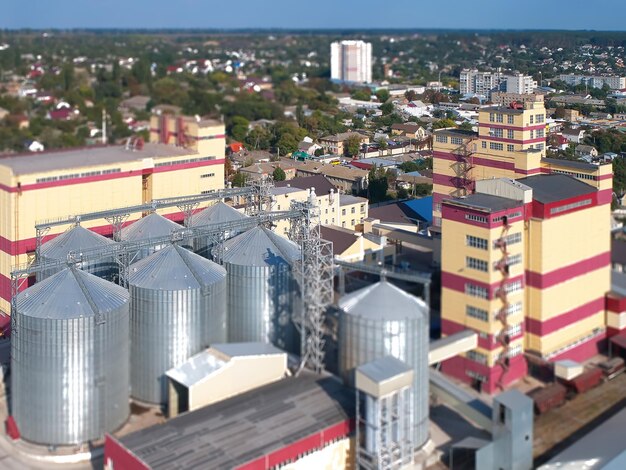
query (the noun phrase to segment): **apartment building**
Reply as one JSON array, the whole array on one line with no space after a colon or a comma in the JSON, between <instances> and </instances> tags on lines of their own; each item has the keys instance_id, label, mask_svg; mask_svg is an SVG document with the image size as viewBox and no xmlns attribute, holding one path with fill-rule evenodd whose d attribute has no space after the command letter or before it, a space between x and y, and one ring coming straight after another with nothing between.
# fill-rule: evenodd
<instances>
[{"instance_id":1,"label":"apartment building","mask_svg":"<svg viewBox=\"0 0 626 470\"><path fill-rule=\"evenodd\" d=\"M151 143L144 143L140 140L129 141L126 146L106 146L0 157L0 310L8 313L10 308L11 288L10 272L15 265L25 263L33 257L36 247L36 235L35 224L47 220L121 207L144 204L155 199L203 193L224 187L225 130L223 124L213 121L198 121L192 118L166 116L152 118ZM112 227L105 219L83 223L85 227L104 235L111 235ZM43 240L48 240L66 230L64 225L52 229ZM183 215L174 208L163 215L175 220L183 220ZM138 219L142 214L133 214L131 218Z\"/></svg>"},{"instance_id":2,"label":"apartment building","mask_svg":"<svg viewBox=\"0 0 626 470\"><path fill-rule=\"evenodd\" d=\"M331 80L353 83L372 83L372 44L358 40L345 40L331 43Z\"/></svg>"},{"instance_id":3,"label":"apartment building","mask_svg":"<svg viewBox=\"0 0 626 470\"><path fill-rule=\"evenodd\" d=\"M537 83L532 77L520 73L516 73L509 75L499 72L482 72L475 69L463 69L460 74L460 94L464 96L471 95L478 95L490 98L492 93L501 91L508 93L525 94L532 93L537 87Z\"/></svg>"},{"instance_id":4,"label":"apartment building","mask_svg":"<svg viewBox=\"0 0 626 470\"><path fill-rule=\"evenodd\" d=\"M530 76L519 73L505 77L505 93L525 94L532 94L537 87L537 82Z\"/></svg>"},{"instance_id":5,"label":"apartment building","mask_svg":"<svg viewBox=\"0 0 626 470\"><path fill-rule=\"evenodd\" d=\"M599 165L545 158L545 111L542 100L503 107L490 107L479 110L479 133L450 130L435 131L434 145L434 234L440 233L442 282L442 334L448 335L469 327L479 332L479 348L446 362L442 367L445 372L492 393L526 375L527 356L546 363L561 359L585 360L595 354L599 343L606 338L607 325L626 325L616 312L607 314L606 296L610 289L610 205L612 198L612 170L610 165Z\"/></svg>"},{"instance_id":6,"label":"apartment building","mask_svg":"<svg viewBox=\"0 0 626 470\"><path fill-rule=\"evenodd\" d=\"M587 75L575 74L560 74L558 79L569 85L574 86L584 84L593 88L601 88L605 85L607 85L614 90L620 90L626 88L626 76L606 75Z\"/></svg>"}]
</instances>

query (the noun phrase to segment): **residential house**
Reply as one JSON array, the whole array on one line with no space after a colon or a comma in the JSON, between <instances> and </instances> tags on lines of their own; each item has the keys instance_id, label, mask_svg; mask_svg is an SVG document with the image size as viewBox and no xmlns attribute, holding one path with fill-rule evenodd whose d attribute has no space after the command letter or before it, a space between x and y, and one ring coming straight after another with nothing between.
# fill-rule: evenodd
<instances>
[{"instance_id":1,"label":"residential house","mask_svg":"<svg viewBox=\"0 0 626 470\"><path fill-rule=\"evenodd\" d=\"M345 142L352 136L357 136L361 145L369 143L370 141L369 137L363 134L356 132L345 132L320 138L319 141L320 145L326 149L327 153L342 155L346 154Z\"/></svg>"},{"instance_id":2,"label":"residential house","mask_svg":"<svg viewBox=\"0 0 626 470\"><path fill-rule=\"evenodd\" d=\"M267 163L255 163L247 167L240 168L239 172L243 174L248 178L256 180L272 175L277 168L281 168L285 172L286 180L294 179L296 172L295 167L286 165L281 162L269 162Z\"/></svg>"},{"instance_id":3,"label":"residential house","mask_svg":"<svg viewBox=\"0 0 626 470\"><path fill-rule=\"evenodd\" d=\"M323 147L318 144L314 143L310 137L306 137L298 144L298 152L302 152L308 155L314 155L317 150Z\"/></svg>"},{"instance_id":4,"label":"residential house","mask_svg":"<svg viewBox=\"0 0 626 470\"><path fill-rule=\"evenodd\" d=\"M151 98L149 96L137 95L121 101L118 110L123 113L127 112L146 111Z\"/></svg>"},{"instance_id":5,"label":"residential house","mask_svg":"<svg viewBox=\"0 0 626 470\"><path fill-rule=\"evenodd\" d=\"M575 151L575 155L579 157L588 156L592 158L594 158L598 156L598 151L594 147L589 145L580 144L576 146Z\"/></svg>"},{"instance_id":6,"label":"residential house","mask_svg":"<svg viewBox=\"0 0 626 470\"><path fill-rule=\"evenodd\" d=\"M304 162L294 162L296 165L296 176L300 176L323 175L335 185L339 191L345 194L358 194L367 189L368 183L368 171L355 168L351 168L344 165L322 164L310 161Z\"/></svg>"},{"instance_id":7,"label":"residential house","mask_svg":"<svg viewBox=\"0 0 626 470\"><path fill-rule=\"evenodd\" d=\"M583 140L585 135L585 130L579 128L575 129L569 128L565 128L567 129L563 129L562 134L570 143L580 144Z\"/></svg>"},{"instance_id":8,"label":"residential house","mask_svg":"<svg viewBox=\"0 0 626 470\"><path fill-rule=\"evenodd\" d=\"M425 115L429 115L430 108L431 110L433 105L427 105L418 99L417 101L412 101L405 105L399 106L400 110L406 115L416 117L420 117Z\"/></svg>"},{"instance_id":9,"label":"residential house","mask_svg":"<svg viewBox=\"0 0 626 470\"><path fill-rule=\"evenodd\" d=\"M247 166L249 166L254 163L267 163L271 161L272 155L268 151L256 150L247 150L245 149L237 153L233 153L229 158L231 159L233 167L237 169Z\"/></svg>"},{"instance_id":10,"label":"residential house","mask_svg":"<svg viewBox=\"0 0 626 470\"><path fill-rule=\"evenodd\" d=\"M339 208L340 212L339 221L339 225L343 228L347 228L353 230L358 228L368 216L369 202L366 198L353 196L351 195L339 194Z\"/></svg>"},{"instance_id":11,"label":"residential house","mask_svg":"<svg viewBox=\"0 0 626 470\"><path fill-rule=\"evenodd\" d=\"M335 259L348 262L362 262L368 264L376 264L380 261L384 261L387 264L394 264L395 260L395 247L392 245L387 245L386 237L382 237L371 234L365 234L348 229L331 226L322 226L320 230L322 239L333 243L333 250Z\"/></svg>"}]
</instances>

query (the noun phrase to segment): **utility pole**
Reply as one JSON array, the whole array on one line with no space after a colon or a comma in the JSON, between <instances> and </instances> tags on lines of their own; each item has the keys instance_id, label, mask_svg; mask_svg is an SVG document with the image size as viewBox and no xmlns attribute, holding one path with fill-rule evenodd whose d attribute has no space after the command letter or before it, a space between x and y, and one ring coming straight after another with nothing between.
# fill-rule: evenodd
<instances>
[{"instance_id":1,"label":"utility pole","mask_svg":"<svg viewBox=\"0 0 626 470\"><path fill-rule=\"evenodd\" d=\"M105 108L103 108L102 111L102 144L105 145L107 144L107 128L106 119L107 117Z\"/></svg>"}]
</instances>

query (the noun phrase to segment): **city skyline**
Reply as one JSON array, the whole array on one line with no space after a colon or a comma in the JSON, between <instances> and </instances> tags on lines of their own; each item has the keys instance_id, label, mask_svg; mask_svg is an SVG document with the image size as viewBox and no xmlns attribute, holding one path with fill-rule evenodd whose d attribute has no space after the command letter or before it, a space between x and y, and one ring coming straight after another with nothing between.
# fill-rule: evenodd
<instances>
[{"instance_id":1,"label":"city skyline","mask_svg":"<svg viewBox=\"0 0 626 470\"><path fill-rule=\"evenodd\" d=\"M304 12L285 0L275 0L269 9L265 3L241 0L236 14L213 16L220 6L216 1L181 0L173 10L164 2L148 2L144 0L129 2L114 0L107 2L91 2L87 5L76 0L60 0L53 2L34 0L27 10L15 1L5 5L0 24L0 28L12 29L29 28L38 29L59 28L126 28L265 29L357 29L361 28L390 29L452 29L475 30L485 29L540 30L583 30L616 31L624 30L620 19L626 12L626 3L615 0L604 0L593 5L611 11L611 15L599 15L594 18L584 14L589 4L580 0L549 3L531 0L522 8L492 0L483 0L480 10L475 4L455 0L449 1L444 13L437 4L416 4L407 0L398 0L392 8L381 8L379 4L370 0L363 0L356 9L351 1L339 3L325 0L316 3L317 9Z\"/></svg>"}]
</instances>

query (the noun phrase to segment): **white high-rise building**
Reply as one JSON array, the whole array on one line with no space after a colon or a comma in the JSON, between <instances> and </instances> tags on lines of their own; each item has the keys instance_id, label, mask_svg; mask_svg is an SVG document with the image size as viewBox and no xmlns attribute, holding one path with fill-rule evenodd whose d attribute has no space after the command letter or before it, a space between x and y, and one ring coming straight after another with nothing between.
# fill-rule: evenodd
<instances>
[{"instance_id":1,"label":"white high-rise building","mask_svg":"<svg viewBox=\"0 0 626 470\"><path fill-rule=\"evenodd\" d=\"M331 79L337 81L359 83L371 83L372 79L372 47L370 43L358 40L348 40L344 41L331 43Z\"/></svg>"},{"instance_id":2,"label":"white high-rise building","mask_svg":"<svg viewBox=\"0 0 626 470\"><path fill-rule=\"evenodd\" d=\"M482 72L474 70L465 69L461 71L460 78L460 94L464 96L469 95L480 95L485 97L489 97L491 92L498 89L503 76L503 74L499 72Z\"/></svg>"},{"instance_id":3,"label":"white high-rise building","mask_svg":"<svg viewBox=\"0 0 626 470\"><path fill-rule=\"evenodd\" d=\"M506 93L528 94L533 93L537 86L537 82L533 80L532 76L525 75L520 73L513 75L505 77L506 81Z\"/></svg>"}]
</instances>

